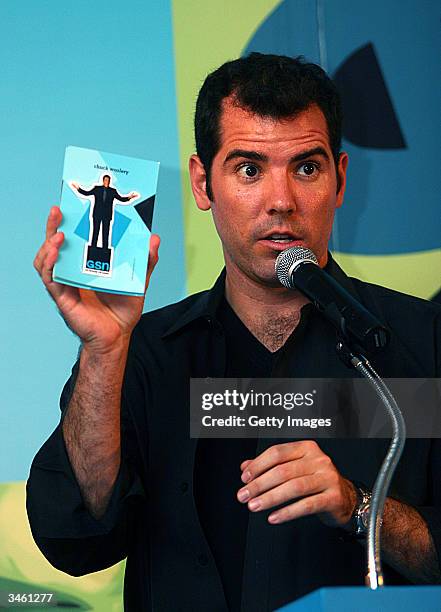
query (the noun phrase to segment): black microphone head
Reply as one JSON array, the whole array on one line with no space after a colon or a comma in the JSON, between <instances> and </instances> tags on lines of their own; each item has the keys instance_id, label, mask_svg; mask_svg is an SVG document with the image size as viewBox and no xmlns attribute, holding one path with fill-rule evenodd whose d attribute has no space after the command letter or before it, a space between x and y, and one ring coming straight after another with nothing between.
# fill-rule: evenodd
<instances>
[{"instance_id":1,"label":"black microphone head","mask_svg":"<svg viewBox=\"0 0 441 612\"><path fill-rule=\"evenodd\" d=\"M288 288L293 289L295 288L292 278L293 271L302 263L310 263L318 265L318 261L314 253L309 249L305 247L295 246L282 251L277 257L275 261L275 270L278 278L281 284Z\"/></svg>"}]
</instances>

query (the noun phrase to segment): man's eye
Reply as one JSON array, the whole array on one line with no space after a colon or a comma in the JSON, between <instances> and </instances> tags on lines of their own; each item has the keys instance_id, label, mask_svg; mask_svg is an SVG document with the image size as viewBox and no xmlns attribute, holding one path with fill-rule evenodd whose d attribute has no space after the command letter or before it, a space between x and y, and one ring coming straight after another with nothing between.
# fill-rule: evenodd
<instances>
[{"instance_id":1,"label":"man's eye","mask_svg":"<svg viewBox=\"0 0 441 612\"><path fill-rule=\"evenodd\" d=\"M259 174L259 170L258 167L252 164L245 164L238 168L238 173L241 177L248 178L255 178Z\"/></svg>"},{"instance_id":2,"label":"man's eye","mask_svg":"<svg viewBox=\"0 0 441 612\"><path fill-rule=\"evenodd\" d=\"M310 176L317 172L318 170L317 164L316 164L312 162L305 162L300 165L298 169L298 173L301 175L306 176Z\"/></svg>"}]
</instances>

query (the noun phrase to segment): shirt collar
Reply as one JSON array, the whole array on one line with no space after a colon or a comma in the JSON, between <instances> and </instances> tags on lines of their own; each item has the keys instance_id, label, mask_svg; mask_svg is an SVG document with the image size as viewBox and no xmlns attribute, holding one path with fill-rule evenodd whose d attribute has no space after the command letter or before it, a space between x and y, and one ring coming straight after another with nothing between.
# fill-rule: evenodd
<instances>
[{"instance_id":1,"label":"shirt collar","mask_svg":"<svg viewBox=\"0 0 441 612\"><path fill-rule=\"evenodd\" d=\"M225 285L226 271L224 267L212 288L197 295L188 308L165 332L162 337L164 338L180 330L194 321L198 319L204 319L210 322L216 320L217 312L220 303L225 292Z\"/></svg>"},{"instance_id":2,"label":"shirt collar","mask_svg":"<svg viewBox=\"0 0 441 612\"><path fill-rule=\"evenodd\" d=\"M196 320L200 319L204 319L209 323L217 321L217 311L225 291L226 271L224 267L212 288L197 295L188 308L165 332L161 338L165 338L182 329ZM359 299L352 280L348 277L335 261L332 257L330 252L328 252L328 261L324 269L329 274L356 299Z\"/></svg>"}]
</instances>

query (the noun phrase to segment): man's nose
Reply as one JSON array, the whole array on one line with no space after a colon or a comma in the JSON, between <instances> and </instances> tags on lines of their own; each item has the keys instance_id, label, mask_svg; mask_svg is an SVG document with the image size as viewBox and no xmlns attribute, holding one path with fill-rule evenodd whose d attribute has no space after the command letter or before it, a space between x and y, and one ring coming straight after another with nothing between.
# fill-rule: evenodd
<instances>
[{"instance_id":1,"label":"man's nose","mask_svg":"<svg viewBox=\"0 0 441 612\"><path fill-rule=\"evenodd\" d=\"M284 172L282 173L277 173L273 176L271 178L268 185L268 191L266 195L266 209L269 214L274 213L288 213L295 212L296 208L296 202L294 188L291 178Z\"/></svg>"}]
</instances>

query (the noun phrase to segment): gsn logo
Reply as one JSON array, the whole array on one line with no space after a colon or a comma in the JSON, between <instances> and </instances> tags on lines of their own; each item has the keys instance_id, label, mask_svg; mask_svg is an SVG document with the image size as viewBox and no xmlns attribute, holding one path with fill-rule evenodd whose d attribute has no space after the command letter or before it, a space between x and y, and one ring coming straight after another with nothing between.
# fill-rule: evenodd
<instances>
[{"instance_id":1,"label":"gsn logo","mask_svg":"<svg viewBox=\"0 0 441 612\"><path fill-rule=\"evenodd\" d=\"M86 266L87 268L93 270L97 270L103 272L110 272L110 267L109 263L100 261L88 260L87 259Z\"/></svg>"}]
</instances>

